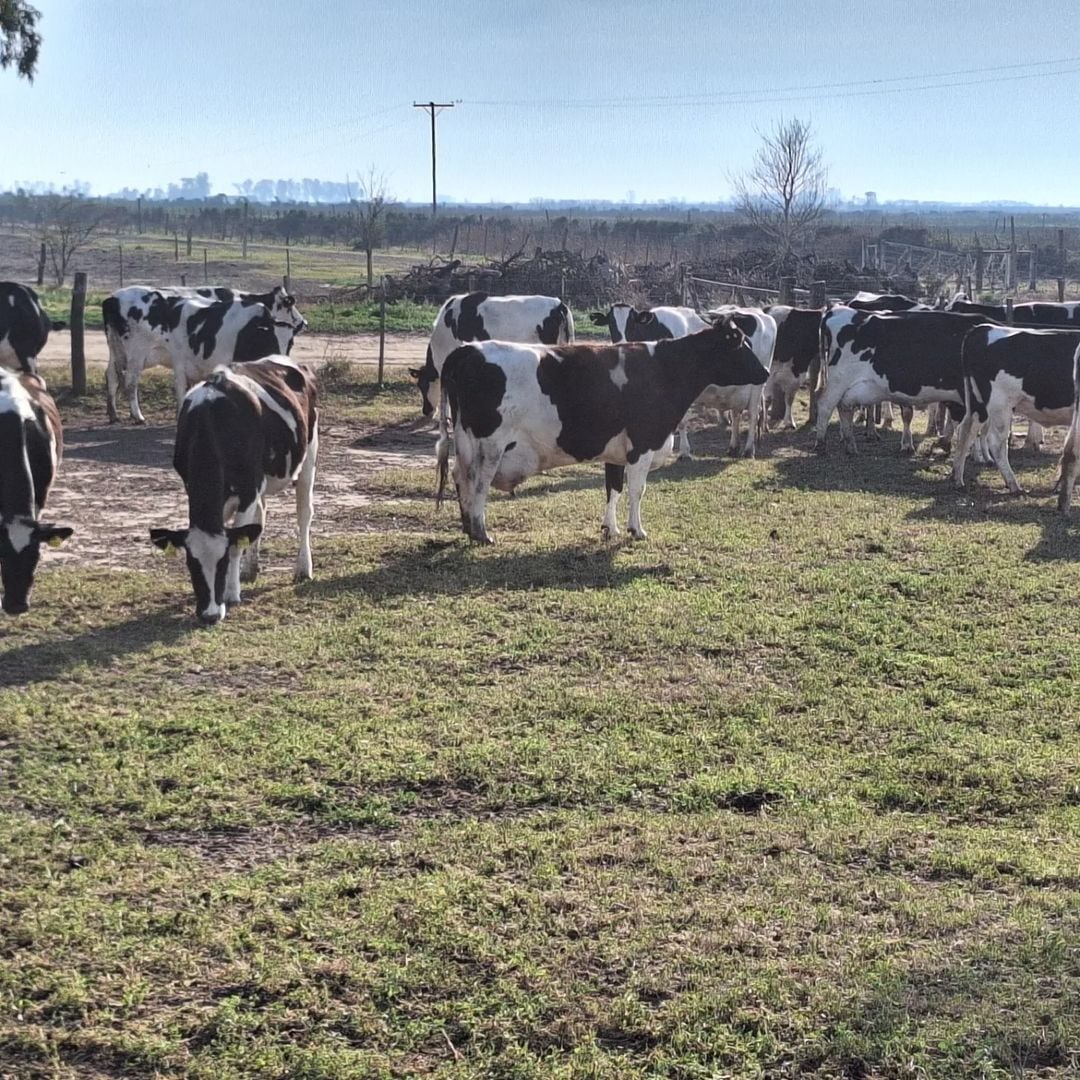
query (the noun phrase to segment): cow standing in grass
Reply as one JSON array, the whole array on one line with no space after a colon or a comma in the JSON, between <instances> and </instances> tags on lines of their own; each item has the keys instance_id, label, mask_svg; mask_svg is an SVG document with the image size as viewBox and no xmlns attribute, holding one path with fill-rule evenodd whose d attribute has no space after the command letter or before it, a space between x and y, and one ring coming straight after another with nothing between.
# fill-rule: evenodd
<instances>
[{"instance_id":1,"label":"cow standing in grass","mask_svg":"<svg viewBox=\"0 0 1080 1080\"><path fill-rule=\"evenodd\" d=\"M240 582L257 579L259 542L265 520L265 497L295 483L300 546L293 575L297 581L312 577L310 534L318 443L318 422L315 381L308 370L281 355L218 370L186 394L178 421L173 465L187 488L190 527L178 530L151 528L151 541L161 549L184 549L196 599L198 620L210 626L224 617L228 606L240 602Z\"/></svg>"},{"instance_id":2,"label":"cow standing in grass","mask_svg":"<svg viewBox=\"0 0 1080 1080\"><path fill-rule=\"evenodd\" d=\"M490 544L485 515L489 487L509 492L529 477L550 468L591 460L605 461L606 501L602 532L609 537L617 535L617 503L626 477L629 482L629 533L638 540L646 537L639 508L649 470L672 454L673 432L690 406L708 386L731 389L733 407L745 407L735 399L760 391L768 374L749 346L743 332L726 317L714 327L680 339L627 345L545 347L486 342L459 347L447 359L443 369L443 394L450 406L456 449L454 475L463 527L470 539ZM441 497L445 484L449 447L444 436L438 446Z\"/></svg>"},{"instance_id":3,"label":"cow standing in grass","mask_svg":"<svg viewBox=\"0 0 1080 1080\"><path fill-rule=\"evenodd\" d=\"M62 429L58 410L42 379L30 372L18 373L0 367L0 583L2 587L1 609L11 616L28 611L35 570L39 562L41 544L58 545L72 535L72 528L44 523L39 520L62 456Z\"/></svg>"}]
</instances>

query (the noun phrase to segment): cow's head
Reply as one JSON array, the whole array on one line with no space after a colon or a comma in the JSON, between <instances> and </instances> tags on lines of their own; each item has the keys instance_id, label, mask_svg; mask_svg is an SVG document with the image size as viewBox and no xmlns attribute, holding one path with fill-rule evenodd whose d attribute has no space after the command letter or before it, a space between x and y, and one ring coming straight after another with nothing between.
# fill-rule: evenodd
<instances>
[{"instance_id":1,"label":"cow's head","mask_svg":"<svg viewBox=\"0 0 1080 1080\"><path fill-rule=\"evenodd\" d=\"M0 606L5 613L11 615L23 614L28 610L34 575L40 556L40 544L58 546L73 534L72 528L38 522L26 515L0 519L0 580L3 594Z\"/></svg>"},{"instance_id":2,"label":"cow's head","mask_svg":"<svg viewBox=\"0 0 1080 1080\"><path fill-rule=\"evenodd\" d=\"M162 551L184 550L195 596L196 615L203 625L214 625L226 615L225 593L230 560L239 557L241 549L260 537L262 527L259 523L225 528L222 532L213 533L197 528L174 530L159 528L150 528L150 541Z\"/></svg>"},{"instance_id":3,"label":"cow's head","mask_svg":"<svg viewBox=\"0 0 1080 1080\"><path fill-rule=\"evenodd\" d=\"M274 292L274 297L271 309L271 314L276 327L289 328L294 335L302 333L307 329L308 323L297 309L295 297L279 286Z\"/></svg>"},{"instance_id":4,"label":"cow's head","mask_svg":"<svg viewBox=\"0 0 1080 1080\"><path fill-rule=\"evenodd\" d=\"M654 341L672 337L672 333L651 310L639 311L630 304L620 303L612 306L606 314L592 313L591 318L595 325L607 325L613 343Z\"/></svg>"},{"instance_id":5,"label":"cow's head","mask_svg":"<svg viewBox=\"0 0 1080 1080\"><path fill-rule=\"evenodd\" d=\"M422 398L422 412L425 417L429 417L434 414L440 379L439 375L434 366L431 348L429 344L426 356L425 365L421 367L409 367L409 374L416 382Z\"/></svg>"}]
</instances>

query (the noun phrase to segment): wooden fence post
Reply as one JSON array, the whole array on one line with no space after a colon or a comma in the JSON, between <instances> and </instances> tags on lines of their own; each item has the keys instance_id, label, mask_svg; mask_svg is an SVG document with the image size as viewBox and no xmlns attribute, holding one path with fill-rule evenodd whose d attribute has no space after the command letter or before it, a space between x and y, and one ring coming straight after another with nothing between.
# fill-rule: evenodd
<instances>
[{"instance_id":1,"label":"wooden fence post","mask_svg":"<svg viewBox=\"0 0 1080 1080\"><path fill-rule=\"evenodd\" d=\"M72 388L74 395L81 396L86 395L86 366L84 346L84 316L87 282L87 272L75 271L70 314Z\"/></svg>"},{"instance_id":2,"label":"wooden fence post","mask_svg":"<svg viewBox=\"0 0 1080 1080\"><path fill-rule=\"evenodd\" d=\"M208 259L207 248L204 247L203 257L204 269L204 284L208 284L209 280L208 275Z\"/></svg>"},{"instance_id":3,"label":"wooden fence post","mask_svg":"<svg viewBox=\"0 0 1080 1080\"><path fill-rule=\"evenodd\" d=\"M177 262L179 261L179 251L178 234L174 229L174 261Z\"/></svg>"},{"instance_id":4,"label":"wooden fence post","mask_svg":"<svg viewBox=\"0 0 1080 1080\"><path fill-rule=\"evenodd\" d=\"M186 288L186 281L187 273L181 273L180 276L181 282L181 286Z\"/></svg>"},{"instance_id":5,"label":"wooden fence post","mask_svg":"<svg viewBox=\"0 0 1080 1080\"><path fill-rule=\"evenodd\" d=\"M186 257L190 259L192 252L192 226L189 224L186 231Z\"/></svg>"},{"instance_id":6,"label":"wooden fence post","mask_svg":"<svg viewBox=\"0 0 1080 1080\"><path fill-rule=\"evenodd\" d=\"M119 259L119 284L121 288L124 286L124 276L123 253L123 245L118 243Z\"/></svg>"},{"instance_id":7,"label":"wooden fence post","mask_svg":"<svg viewBox=\"0 0 1080 1080\"><path fill-rule=\"evenodd\" d=\"M1018 278L1017 267L1017 247L1015 237L1015 224L1014 217L1010 214L1010 239L1008 255L1007 291L1011 293L1015 293Z\"/></svg>"},{"instance_id":8,"label":"wooden fence post","mask_svg":"<svg viewBox=\"0 0 1080 1080\"><path fill-rule=\"evenodd\" d=\"M813 281L810 286L810 295L809 304L810 308L824 308L827 298L826 281Z\"/></svg>"},{"instance_id":9,"label":"wooden fence post","mask_svg":"<svg viewBox=\"0 0 1080 1080\"><path fill-rule=\"evenodd\" d=\"M384 376L385 336L386 308L386 296L385 275L380 278L380 319L379 342L378 373L378 386L382 389Z\"/></svg>"},{"instance_id":10,"label":"wooden fence post","mask_svg":"<svg viewBox=\"0 0 1080 1080\"><path fill-rule=\"evenodd\" d=\"M243 204L242 237L242 258L247 259L248 231L248 201L245 197Z\"/></svg>"},{"instance_id":11,"label":"wooden fence post","mask_svg":"<svg viewBox=\"0 0 1080 1080\"><path fill-rule=\"evenodd\" d=\"M976 248L975 263L975 291L976 295L968 297L970 301L977 301L983 290L984 284L985 260L985 255L981 246Z\"/></svg>"},{"instance_id":12,"label":"wooden fence post","mask_svg":"<svg viewBox=\"0 0 1080 1080\"><path fill-rule=\"evenodd\" d=\"M291 262L290 247L286 243L285 254L286 258L285 263L285 274L283 282L286 292L291 294Z\"/></svg>"},{"instance_id":13,"label":"wooden fence post","mask_svg":"<svg viewBox=\"0 0 1080 1080\"><path fill-rule=\"evenodd\" d=\"M1058 302L1064 302L1065 290L1066 262L1064 234L1064 229L1058 229L1058 241L1059 263L1057 283L1058 293Z\"/></svg>"},{"instance_id":14,"label":"wooden fence post","mask_svg":"<svg viewBox=\"0 0 1080 1080\"><path fill-rule=\"evenodd\" d=\"M1011 296L1007 296L1005 300L1005 321L1008 326L1014 326L1014 298Z\"/></svg>"},{"instance_id":15,"label":"wooden fence post","mask_svg":"<svg viewBox=\"0 0 1080 1080\"><path fill-rule=\"evenodd\" d=\"M783 305L792 305L794 296L795 277L791 276L781 276L779 283L779 298L778 302Z\"/></svg>"},{"instance_id":16,"label":"wooden fence post","mask_svg":"<svg viewBox=\"0 0 1080 1080\"><path fill-rule=\"evenodd\" d=\"M1033 243L1029 257L1029 284L1028 286L1030 291L1035 291L1037 287L1038 257L1038 245Z\"/></svg>"},{"instance_id":17,"label":"wooden fence post","mask_svg":"<svg viewBox=\"0 0 1080 1080\"><path fill-rule=\"evenodd\" d=\"M46 261L46 244L43 240L40 245L37 276L37 285L41 287L44 283L44 276Z\"/></svg>"}]
</instances>

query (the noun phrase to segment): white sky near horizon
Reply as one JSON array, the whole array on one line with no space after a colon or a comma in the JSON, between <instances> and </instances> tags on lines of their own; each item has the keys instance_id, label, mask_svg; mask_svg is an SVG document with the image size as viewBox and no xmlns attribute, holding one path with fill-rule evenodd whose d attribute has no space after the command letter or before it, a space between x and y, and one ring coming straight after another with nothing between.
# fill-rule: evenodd
<instances>
[{"instance_id":1,"label":"white sky near horizon","mask_svg":"<svg viewBox=\"0 0 1080 1080\"><path fill-rule=\"evenodd\" d=\"M345 180L376 166L398 200L430 199L430 121L413 100L461 101L438 118L440 197L482 202L554 198L712 201L730 195L730 176L749 165L763 130L785 115L810 119L829 168L829 183L848 196L874 189L880 198L1080 204L1077 144L1071 122L1080 85L1080 7L1051 3L849 2L842 0L648 0L471 0L466 4L419 0L323 0L319 3L225 0L32 0L42 12L42 56L34 85L0 72L0 115L4 115L0 190L22 181L89 182L97 195L124 187L151 189L206 170L217 193L246 178Z\"/></svg>"}]
</instances>

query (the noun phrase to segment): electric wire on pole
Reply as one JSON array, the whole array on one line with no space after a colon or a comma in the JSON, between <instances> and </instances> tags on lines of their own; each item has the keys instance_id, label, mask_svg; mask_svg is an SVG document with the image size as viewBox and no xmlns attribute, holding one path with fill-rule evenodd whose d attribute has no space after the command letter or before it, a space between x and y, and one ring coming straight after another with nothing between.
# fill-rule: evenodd
<instances>
[{"instance_id":1,"label":"electric wire on pole","mask_svg":"<svg viewBox=\"0 0 1080 1080\"><path fill-rule=\"evenodd\" d=\"M438 114L436 110L440 111L446 108L453 108L455 103L438 103L433 100L426 103L413 102L413 107L423 109L429 112L431 124L432 187L432 211L433 217L437 212L436 181L436 128L435 119Z\"/></svg>"}]
</instances>

